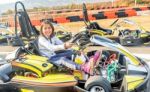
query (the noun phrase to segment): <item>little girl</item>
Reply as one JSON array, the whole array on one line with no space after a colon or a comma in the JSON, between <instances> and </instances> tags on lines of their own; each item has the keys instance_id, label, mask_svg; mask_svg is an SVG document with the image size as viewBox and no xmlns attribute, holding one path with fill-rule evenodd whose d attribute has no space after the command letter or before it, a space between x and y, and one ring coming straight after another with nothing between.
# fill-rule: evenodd
<instances>
[{"instance_id":1,"label":"little girl","mask_svg":"<svg viewBox=\"0 0 150 92\"><path fill-rule=\"evenodd\" d=\"M90 62L87 62L81 65L77 64L67 57L71 57L73 53L72 54L72 50L68 50L68 49L72 47L73 44L68 42L64 43L60 40L54 35L54 28L51 22L47 20L44 20L41 26L39 39L38 40L38 45L40 53L43 56L45 56L49 58L49 62L51 63L60 66L58 65L63 65L71 69L76 70L81 70L87 73L90 73L91 67L92 67L94 66L91 66L95 64L97 60L90 60ZM61 53L56 53L56 51L60 51L58 50L67 50Z\"/></svg>"}]
</instances>

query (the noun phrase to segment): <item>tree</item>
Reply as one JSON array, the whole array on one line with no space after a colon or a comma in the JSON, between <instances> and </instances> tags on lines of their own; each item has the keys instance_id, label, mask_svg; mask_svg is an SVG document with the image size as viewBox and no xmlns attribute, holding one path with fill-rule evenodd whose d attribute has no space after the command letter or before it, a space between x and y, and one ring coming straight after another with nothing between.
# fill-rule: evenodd
<instances>
[{"instance_id":1,"label":"tree","mask_svg":"<svg viewBox=\"0 0 150 92\"><path fill-rule=\"evenodd\" d=\"M9 9L8 9L5 14L12 14L13 12L13 10Z\"/></svg>"}]
</instances>

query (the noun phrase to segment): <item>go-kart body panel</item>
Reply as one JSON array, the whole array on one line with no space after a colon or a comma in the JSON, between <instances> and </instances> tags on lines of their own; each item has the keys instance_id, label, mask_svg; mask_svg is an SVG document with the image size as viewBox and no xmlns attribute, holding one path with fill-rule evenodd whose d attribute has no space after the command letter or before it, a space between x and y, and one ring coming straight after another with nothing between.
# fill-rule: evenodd
<instances>
[{"instance_id":1,"label":"go-kart body panel","mask_svg":"<svg viewBox=\"0 0 150 92\"><path fill-rule=\"evenodd\" d=\"M56 86L61 87L72 86L76 85L77 82L76 81L74 77L74 76L68 74L62 73L51 73L53 74L49 74L44 77L38 78L27 77L21 76L16 76L12 78L11 82L24 84L28 85L43 86L47 86L47 87L49 86L58 87Z\"/></svg>"},{"instance_id":2,"label":"go-kart body panel","mask_svg":"<svg viewBox=\"0 0 150 92\"><path fill-rule=\"evenodd\" d=\"M93 29L89 31L91 32L89 33L94 34L99 34L97 35L103 36L107 35L107 33L103 31L95 29Z\"/></svg>"},{"instance_id":3,"label":"go-kart body panel","mask_svg":"<svg viewBox=\"0 0 150 92\"><path fill-rule=\"evenodd\" d=\"M100 36L107 36L108 35L107 32L101 31L103 30L95 29L88 29L85 27L84 27L79 30L81 31L87 31L88 30L89 31L91 35L96 34Z\"/></svg>"},{"instance_id":4,"label":"go-kart body panel","mask_svg":"<svg viewBox=\"0 0 150 92\"><path fill-rule=\"evenodd\" d=\"M90 41L91 39L91 42L107 47L110 48L119 52L125 55L129 58L130 58L132 62L136 65L139 65L140 64L137 58L133 55L127 50L122 46L119 44L115 42L113 42L113 41L106 38L95 35L96 36L91 37Z\"/></svg>"},{"instance_id":5,"label":"go-kart body panel","mask_svg":"<svg viewBox=\"0 0 150 92\"><path fill-rule=\"evenodd\" d=\"M11 80L12 85L16 85L17 87L21 89L21 92L31 92L29 91L34 92L70 92L77 83L77 82L74 77L73 75L69 75L64 73L56 73L52 74L49 74L44 77L40 78L25 77L23 76L16 76L12 79Z\"/></svg>"},{"instance_id":6,"label":"go-kart body panel","mask_svg":"<svg viewBox=\"0 0 150 92\"><path fill-rule=\"evenodd\" d=\"M47 62L48 60L48 58L46 57L35 55L26 55L22 58L25 58L31 60L38 60L42 62Z\"/></svg>"},{"instance_id":7,"label":"go-kart body panel","mask_svg":"<svg viewBox=\"0 0 150 92\"><path fill-rule=\"evenodd\" d=\"M118 35L120 39L120 43L121 45L132 46L142 45L143 44L149 42L149 40L148 40L150 36L149 32L139 24L136 22L131 20L125 19L123 19L123 20L115 24L116 25L114 29L114 31L118 31L119 33L119 35Z\"/></svg>"},{"instance_id":8,"label":"go-kart body panel","mask_svg":"<svg viewBox=\"0 0 150 92\"><path fill-rule=\"evenodd\" d=\"M147 66L142 66L141 63L141 61L131 53L119 44L112 41L106 38L95 35L96 36L91 37L90 41L100 45L104 46L119 52L127 57L130 62L130 64L127 60L127 65L129 65L129 66L126 67L127 70L128 68L127 76L126 74L123 78L126 80L126 84L125 82L127 89L126 88L125 92L132 91L140 89L140 90L145 86L140 86L143 84L146 86L144 87L146 87L149 77L148 70L149 72L149 68L145 68L148 66L146 65ZM128 69L129 68L131 68L132 66L132 69ZM133 68L135 69L137 70L133 70ZM142 71L140 70L141 68L142 70ZM129 76L128 74L129 72ZM131 64L131 67L130 65Z\"/></svg>"},{"instance_id":9,"label":"go-kart body panel","mask_svg":"<svg viewBox=\"0 0 150 92\"><path fill-rule=\"evenodd\" d=\"M126 92L131 91L133 91L136 87L142 83L143 83L143 82L145 78L142 76L129 75L125 75L123 80L123 84L124 88L126 91Z\"/></svg>"},{"instance_id":10,"label":"go-kart body panel","mask_svg":"<svg viewBox=\"0 0 150 92\"><path fill-rule=\"evenodd\" d=\"M39 62L34 60L26 60L25 62L21 63L19 61L19 63L15 61L13 62L12 63L13 67L16 68L21 68L26 69L32 71L37 74L38 74L39 77L42 77L44 72L48 71L53 65L49 63L44 63ZM47 66L45 67L43 67L44 64ZM31 62L33 63L30 63Z\"/></svg>"},{"instance_id":11,"label":"go-kart body panel","mask_svg":"<svg viewBox=\"0 0 150 92\"><path fill-rule=\"evenodd\" d=\"M68 31L70 31L70 29L68 28L63 27L61 24L52 23L55 29L55 34L58 38L64 42L65 42L71 39L72 37L72 33Z\"/></svg>"},{"instance_id":12,"label":"go-kart body panel","mask_svg":"<svg viewBox=\"0 0 150 92\"><path fill-rule=\"evenodd\" d=\"M71 32L66 32L63 30L61 31L57 31L55 34L58 38L64 42L65 42L71 39L72 37L72 36Z\"/></svg>"}]
</instances>

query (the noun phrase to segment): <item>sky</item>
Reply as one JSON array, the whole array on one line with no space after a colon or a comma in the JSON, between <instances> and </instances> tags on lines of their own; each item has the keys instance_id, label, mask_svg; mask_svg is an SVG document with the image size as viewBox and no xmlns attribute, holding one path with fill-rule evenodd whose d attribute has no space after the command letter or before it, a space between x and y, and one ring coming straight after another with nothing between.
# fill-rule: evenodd
<instances>
[{"instance_id":1,"label":"sky","mask_svg":"<svg viewBox=\"0 0 150 92\"><path fill-rule=\"evenodd\" d=\"M23 1L21 0L0 0L0 4L5 4L14 2L19 1Z\"/></svg>"},{"instance_id":2,"label":"sky","mask_svg":"<svg viewBox=\"0 0 150 92\"><path fill-rule=\"evenodd\" d=\"M0 4L5 4L14 2L19 1L23 1L21 0L0 0ZM101 1L102 1L103 0L101 0Z\"/></svg>"}]
</instances>

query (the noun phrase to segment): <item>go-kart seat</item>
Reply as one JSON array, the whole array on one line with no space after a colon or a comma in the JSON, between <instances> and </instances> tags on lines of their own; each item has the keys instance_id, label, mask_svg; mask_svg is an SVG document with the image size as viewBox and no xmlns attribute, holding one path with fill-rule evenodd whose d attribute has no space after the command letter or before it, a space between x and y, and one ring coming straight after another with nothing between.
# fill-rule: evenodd
<instances>
[{"instance_id":1,"label":"go-kart seat","mask_svg":"<svg viewBox=\"0 0 150 92\"><path fill-rule=\"evenodd\" d=\"M97 22L92 22L91 24L90 22L89 28L101 30L105 32L110 35L112 34L112 30L103 28L99 26Z\"/></svg>"},{"instance_id":2,"label":"go-kart seat","mask_svg":"<svg viewBox=\"0 0 150 92\"><path fill-rule=\"evenodd\" d=\"M32 53L38 55L40 55L41 56L38 45L38 38L36 38L36 39L30 42L30 49L32 49ZM53 63L52 64L60 70L62 67L63 66L59 66ZM48 58L48 62L52 62L49 60ZM59 52L58 51L58 53L59 53Z\"/></svg>"},{"instance_id":3,"label":"go-kart seat","mask_svg":"<svg viewBox=\"0 0 150 92\"><path fill-rule=\"evenodd\" d=\"M37 55L41 55L39 50L38 43L38 38L36 38L36 39L30 42L30 46L33 51L32 52Z\"/></svg>"}]
</instances>

